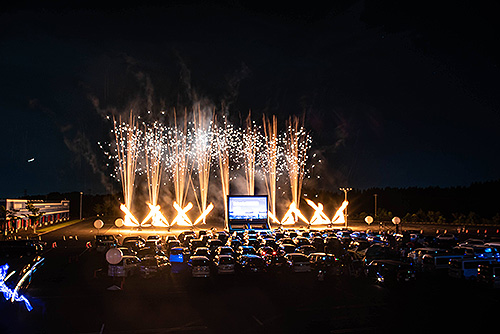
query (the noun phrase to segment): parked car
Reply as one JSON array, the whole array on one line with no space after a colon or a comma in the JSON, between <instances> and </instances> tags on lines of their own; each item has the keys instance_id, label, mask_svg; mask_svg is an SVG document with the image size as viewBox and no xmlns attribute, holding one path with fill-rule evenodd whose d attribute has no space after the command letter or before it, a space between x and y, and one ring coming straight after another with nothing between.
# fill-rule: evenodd
<instances>
[{"instance_id":1,"label":"parked car","mask_svg":"<svg viewBox=\"0 0 500 334\"><path fill-rule=\"evenodd\" d=\"M148 278L156 276L168 276L171 271L171 264L166 256L156 256L152 257L148 257L141 261L139 269L140 274L144 278Z\"/></svg>"},{"instance_id":2,"label":"parked car","mask_svg":"<svg viewBox=\"0 0 500 334\"><path fill-rule=\"evenodd\" d=\"M235 272L235 261L233 257L229 255L216 255L214 259L214 264L218 274L234 274Z\"/></svg>"},{"instance_id":3,"label":"parked car","mask_svg":"<svg viewBox=\"0 0 500 334\"><path fill-rule=\"evenodd\" d=\"M458 255L450 253L445 254L427 254L423 255L422 259L422 263L421 270L428 273L430 272L435 273L446 271L447 272L449 268L450 261L453 259L462 259L464 255Z\"/></svg>"},{"instance_id":4,"label":"parked car","mask_svg":"<svg viewBox=\"0 0 500 334\"><path fill-rule=\"evenodd\" d=\"M480 264L478 268L478 272L477 277L478 282L482 283L494 288L500 288L500 262L494 262L490 264Z\"/></svg>"},{"instance_id":5,"label":"parked car","mask_svg":"<svg viewBox=\"0 0 500 334\"><path fill-rule=\"evenodd\" d=\"M110 248L115 247L118 245L118 241L116 237L113 235L96 235L95 238L95 247L98 252L104 252L108 250Z\"/></svg>"},{"instance_id":6,"label":"parked car","mask_svg":"<svg viewBox=\"0 0 500 334\"><path fill-rule=\"evenodd\" d=\"M189 243L189 248L191 251L192 252L198 248L199 247L204 247L206 246L205 242L201 239L191 239Z\"/></svg>"},{"instance_id":7,"label":"parked car","mask_svg":"<svg viewBox=\"0 0 500 334\"><path fill-rule=\"evenodd\" d=\"M235 253L233 249L229 246L220 246L222 247L218 247L215 251L215 255L229 255L233 257L235 256Z\"/></svg>"},{"instance_id":8,"label":"parked car","mask_svg":"<svg viewBox=\"0 0 500 334\"><path fill-rule=\"evenodd\" d=\"M415 250L409 252L407 256L409 258L410 262L417 266L417 267L421 267L423 258L424 255L429 254L439 254L446 253L446 250L441 249L437 248L432 248L429 247L425 248L421 248L413 249Z\"/></svg>"},{"instance_id":9,"label":"parked car","mask_svg":"<svg viewBox=\"0 0 500 334\"><path fill-rule=\"evenodd\" d=\"M294 253L296 252L296 246L293 244L280 244L278 248L278 252L285 254Z\"/></svg>"},{"instance_id":10,"label":"parked car","mask_svg":"<svg viewBox=\"0 0 500 334\"><path fill-rule=\"evenodd\" d=\"M210 248L204 247L199 247L195 249L193 253L193 256L204 256L208 258L209 259L211 259L211 253L209 249Z\"/></svg>"},{"instance_id":11,"label":"parked car","mask_svg":"<svg viewBox=\"0 0 500 334\"><path fill-rule=\"evenodd\" d=\"M455 278L468 279L473 280L477 279L479 265L485 265L490 264L494 262L497 262L496 259L471 258L464 258L452 259L450 261L450 266L448 272L449 276Z\"/></svg>"},{"instance_id":12,"label":"parked car","mask_svg":"<svg viewBox=\"0 0 500 334\"><path fill-rule=\"evenodd\" d=\"M316 272L323 271L329 275L340 275L342 272L342 265L341 261L331 254L327 254L322 252L314 252L316 253L311 253L308 257L310 264L312 270Z\"/></svg>"},{"instance_id":13,"label":"parked car","mask_svg":"<svg viewBox=\"0 0 500 334\"><path fill-rule=\"evenodd\" d=\"M250 254L246 254L240 256L237 260L237 267L240 272L247 273L261 273L266 271L266 263L263 258L257 255Z\"/></svg>"},{"instance_id":14,"label":"parked car","mask_svg":"<svg viewBox=\"0 0 500 334\"><path fill-rule=\"evenodd\" d=\"M192 277L205 277L205 278L210 276L210 261L207 257L203 256L192 256L189 261L189 266L191 267L191 271Z\"/></svg>"},{"instance_id":15,"label":"parked car","mask_svg":"<svg viewBox=\"0 0 500 334\"><path fill-rule=\"evenodd\" d=\"M127 277L136 274L139 270L140 262L141 262L139 258L135 256L123 256L121 261L117 265L108 264L108 275L115 277Z\"/></svg>"},{"instance_id":16,"label":"parked car","mask_svg":"<svg viewBox=\"0 0 500 334\"><path fill-rule=\"evenodd\" d=\"M145 247L146 241L145 239L140 236L128 236L130 237L125 237L122 242L122 244L123 244L130 241L137 241L140 248Z\"/></svg>"},{"instance_id":17,"label":"parked car","mask_svg":"<svg viewBox=\"0 0 500 334\"><path fill-rule=\"evenodd\" d=\"M303 245L296 248L296 252L301 253L307 256L312 253L316 252L316 248L313 246L309 244L307 245Z\"/></svg>"},{"instance_id":18,"label":"parked car","mask_svg":"<svg viewBox=\"0 0 500 334\"><path fill-rule=\"evenodd\" d=\"M414 281L416 279L416 275L415 271L412 266L406 263L400 261L392 260L373 260L367 267L367 276L373 280L377 283L384 283L388 284L393 283L402 283Z\"/></svg>"},{"instance_id":19,"label":"parked car","mask_svg":"<svg viewBox=\"0 0 500 334\"><path fill-rule=\"evenodd\" d=\"M214 253L217 248L220 247L224 245L223 241L219 239L209 239L208 242L207 246L212 254L213 253Z\"/></svg>"},{"instance_id":20,"label":"parked car","mask_svg":"<svg viewBox=\"0 0 500 334\"><path fill-rule=\"evenodd\" d=\"M257 255L257 253L254 247L252 246L239 246L236 252L236 258L238 258L244 255Z\"/></svg>"},{"instance_id":21,"label":"parked car","mask_svg":"<svg viewBox=\"0 0 500 334\"><path fill-rule=\"evenodd\" d=\"M469 257L480 258L499 258L499 253L496 247L486 245L472 245L468 246L458 246L453 248L453 253Z\"/></svg>"},{"instance_id":22,"label":"parked car","mask_svg":"<svg viewBox=\"0 0 500 334\"><path fill-rule=\"evenodd\" d=\"M285 254L286 265L288 269L292 272L297 273L306 272L310 272L311 270L311 265L309 261L308 257L301 253L291 253L286 255Z\"/></svg>"}]
</instances>

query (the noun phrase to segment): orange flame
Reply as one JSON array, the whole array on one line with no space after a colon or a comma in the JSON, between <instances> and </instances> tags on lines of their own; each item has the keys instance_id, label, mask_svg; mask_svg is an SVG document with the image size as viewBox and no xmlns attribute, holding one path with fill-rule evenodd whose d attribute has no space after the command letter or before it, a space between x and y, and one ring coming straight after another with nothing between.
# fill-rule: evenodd
<instances>
[{"instance_id":1,"label":"orange flame","mask_svg":"<svg viewBox=\"0 0 500 334\"><path fill-rule=\"evenodd\" d=\"M195 225L199 223L200 221L204 220L205 217L211 212L214 207L215 206L211 203L210 203L200 216L196 219L193 225Z\"/></svg>"},{"instance_id":2,"label":"orange flame","mask_svg":"<svg viewBox=\"0 0 500 334\"><path fill-rule=\"evenodd\" d=\"M348 201L344 201L341 206L337 211L333 217L331 222L333 223L331 224L345 224L344 214L343 213L349 203Z\"/></svg>"}]
</instances>

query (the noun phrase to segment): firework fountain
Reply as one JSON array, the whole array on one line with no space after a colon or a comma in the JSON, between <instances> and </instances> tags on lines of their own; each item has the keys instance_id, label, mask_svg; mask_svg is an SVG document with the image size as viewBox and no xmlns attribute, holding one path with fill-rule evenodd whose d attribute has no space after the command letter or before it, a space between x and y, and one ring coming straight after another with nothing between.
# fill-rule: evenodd
<instances>
[{"instance_id":1,"label":"firework fountain","mask_svg":"<svg viewBox=\"0 0 500 334\"><path fill-rule=\"evenodd\" d=\"M230 179L229 175L230 165L230 156L232 139L234 131L233 125L229 124L225 116L222 116L222 124L216 128L215 142L218 159L218 162L220 174L221 187L224 205L225 219L225 227L227 227L228 216L227 207L227 197L229 194L229 185Z\"/></svg>"},{"instance_id":2,"label":"firework fountain","mask_svg":"<svg viewBox=\"0 0 500 334\"><path fill-rule=\"evenodd\" d=\"M254 122L251 118L251 113L249 113L246 122L246 126L243 132L242 137L243 151L242 149L244 164L245 176L247 187L247 195L254 196L255 186L255 165L257 153L259 149L260 138L260 134Z\"/></svg>"},{"instance_id":3,"label":"firework fountain","mask_svg":"<svg viewBox=\"0 0 500 334\"><path fill-rule=\"evenodd\" d=\"M161 212L161 208L158 204L158 200L160 188L164 157L164 129L158 122L154 122L151 126L144 125L145 129L144 133L146 173L148 185L149 201L147 204L150 210L149 214L144 219L140 224L144 227L150 219L151 221L151 225L157 227L171 227L165 217Z\"/></svg>"},{"instance_id":4,"label":"firework fountain","mask_svg":"<svg viewBox=\"0 0 500 334\"><path fill-rule=\"evenodd\" d=\"M277 117L273 115L271 119L267 118L264 114L263 118L264 130L264 142L265 144L262 162L261 164L265 180L266 189L269 197L269 210L273 217L276 217L276 192L277 172L278 150L279 146L278 139Z\"/></svg>"},{"instance_id":5,"label":"firework fountain","mask_svg":"<svg viewBox=\"0 0 500 334\"><path fill-rule=\"evenodd\" d=\"M192 169L190 168L189 159L190 151L192 143L192 139L188 131L187 112L185 111L181 128L178 125L176 112L174 112L174 128L168 131L168 143L167 147L168 151L171 175L174 186L175 199L174 206L178 214L172 223L172 225L176 223L181 226L193 226L192 222L186 214L192 207L192 203L190 202L185 206L184 206L187 196Z\"/></svg>"},{"instance_id":6,"label":"firework fountain","mask_svg":"<svg viewBox=\"0 0 500 334\"><path fill-rule=\"evenodd\" d=\"M194 159L196 159L196 168L198 176L199 186L199 201L197 195L196 197L199 209L201 213L200 217L195 221L195 225L201 221L205 224L205 219L208 214L215 206L211 203L207 206L208 198L208 193L213 141L213 112L209 111L202 111L199 105L195 111L194 116L194 143L193 147Z\"/></svg>"},{"instance_id":7,"label":"firework fountain","mask_svg":"<svg viewBox=\"0 0 500 334\"><path fill-rule=\"evenodd\" d=\"M286 131L279 135L276 115L269 118L263 115L263 127L257 126L249 114L242 129L233 127L224 115L218 120L214 110L196 105L193 109L192 122L188 122L187 110L179 120L174 110L172 126L167 126L158 122L142 123L143 131L137 125L137 120L131 112L127 122L113 120L113 131L115 142L115 153L107 153L108 158L117 160L116 177L122 186L124 203L119 207L125 214L123 225L130 227L148 226L169 228L174 225L193 228L197 224L204 222L215 206L209 202L209 190L211 167L217 167L220 178L226 225L227 223L227 199L230 189L230 183L236 176L239 170L244 170L247 195L253 195L255 190L255 177L259 171L263 177L269 201L269 216L272 222L280 226L294 225L300 220L309 226L341 223L347 203L345 201L330 220L323 211L325 207L306 198L306 202L315 212L309 221L300 210L302 183L307 174L308 152L311 146L311 138L303 126L303 121L297 117L290 117L286 125ZM133 197L136 174L146 175L149 198L147 204L150 211L140 223L132 213ZM287 174L291 201L282 219L278 219L276 193L279 175ZM159 204L162 185L173 188L172 207L174 211L170 223L162 212ZM192 197L196 202L200 213L196 219L189 214L194 204L187 199ZM144 158L138 163L140 157Z\"/></svg>"},{"instance_id":8,"label":"firework fountain","mask_svg":"<svg viewBox=\"0 0 500 334\"><path fill-rule=\"evenodd\" d=\"M116 122L116 119L113 120L116 147L117 159L119 163L118 169L121 179L124 201L120 208L125 214L124 221L124 226L139 226L140 224L131 212L132 200L136 171L137 160L139 155L141 140L140 142L141 132L137 125L137 121L131 111L128 123Z\"/></svg>"}]
</instances>

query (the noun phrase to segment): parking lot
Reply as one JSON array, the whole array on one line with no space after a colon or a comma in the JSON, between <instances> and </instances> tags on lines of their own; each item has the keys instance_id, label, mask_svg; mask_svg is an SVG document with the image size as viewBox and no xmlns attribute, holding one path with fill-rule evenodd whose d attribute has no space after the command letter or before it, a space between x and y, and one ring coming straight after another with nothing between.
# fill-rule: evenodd
<instances>
[{"instance_id":1,"label":"parking lot","mask_svg":"<svg viewBox=\"0 0 500 334\"><path fill-rule=\"evenodd\" d=\"M469 280L451 278L447 274L415 271L415 279L383 282L366 275L355 275L347 270L335 271L320 277L316 269L306 272L294 272L286 269L277 271L268 266L263 272L249 272L236 269L234 274L216 275L212 264L209 278L193 278L187 263L185 271L147 278L137 273L124 279L108 277L105 251L98 251L94 243L92 248L86 248L94 236L83 235L88 226L76 226L72 229L44 236L48 243L57 242L57 248L46 248L44 266L37 271L25 293L35 309L28 313L23 305L1 301L0 311L4 318L0 332L61 333L161 333L170 332L219 333L312 333L387 332L419 332L425 330L442 330L459 332L491 326L500 300L500 290ZM79 231L78 240L61 238ZM107 234L113 234L112 228Z\"/></svg>"}]
</instances>

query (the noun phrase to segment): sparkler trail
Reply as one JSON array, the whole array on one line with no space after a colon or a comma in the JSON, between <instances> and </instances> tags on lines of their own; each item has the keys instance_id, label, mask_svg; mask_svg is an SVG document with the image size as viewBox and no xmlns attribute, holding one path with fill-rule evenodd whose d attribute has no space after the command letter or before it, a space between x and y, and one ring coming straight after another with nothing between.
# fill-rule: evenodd
<instances>
[{"instance_id":1,"label":"sparkler trail","mask_svg":"<svg viewBox=\"0 0 500 334\"><path fill-rule=\"evenodd\" d=\"M164 216L160 213L160 208L158 204L158 200L160 188L164 154L164 136L163 138L164 129L158 122L154 122L152 126L144 125L145 129L144 133L145 139L145 155L146 173L148 185L149 198L150 202L148 204L151 213L140 223L143 227L150 218L151 220L151 225L169 227L168 223Z\"/></svg>"},{"instance_id":2,"label":"sparkler trail","mask_svg":"<svg viewBox=\"0 0 500 334\"><path fill-rule=\"evenodd\" d=\"M277 119L275 115L272 116L272 120L268 119L264 114L263 118L265 151L264 149L262 168L264 173L266 189L269 197L269 206L272 217L276 217L276 187L277 175L276 171L277 167L278 151L278 146Z\"/></svg>"},{"instance_id":3,"label":"sparkler trail","mask_svg":"<svg viewBox=\"0 0 500 334\"><path fill-rule=\"evenodd\" d=\"M182 129L178 127L177 116L175 111L174 114L174 128L168 131L168 143L167 147L170 158L170 172L174 186L175 198L176 204L183 208L186 200L191 174L191 170L189 162L189 157L191 145L192 144L188 134L187 113L185 110Z\"/></svg>"},{"instance_id":4,"label":"sparkler trail","mask_svg":"<svg viewBox=\"0 0 500 334\"><path fill-rule=\"evenodd\" d=\"M130 210L131 209L134 184L136 173L136 166L138 157L141 134L141 132L136 125L136 120L131 111L128 124L122 123L120 117L120 124L116 123L116 119L113 119L116 148L117 156L119 165L118 168L121 178L124 200L124 204L130 215L126 215L124 221L124 225L134 225L133 221L130 216L131 215Z\"/></svg>"},{"instance_id":5,"label":"sparkler trail","mask_svg":"<svg viewBox=\"0 0 500 334\"><path fill-rule=\"evenodd\" d=\"M227 204L227 197L229 194L229 185L230 177L229 179L230 159L231 137L233 129L232 125L228 124L227 120L225 116L223 116L222 125L218 125L215 138L216 140L217 153L219 165L221 185L222 192L224 204L225 220L225 229L227 226L228 219Z\"/></svg>"},{"instance_id":6,"label":"sparkler trail","mask_svg":"<svg viewBox=\"0 0 500 334\"><path fill-rule=\"evenodd\" d=\"M256 155L259 149L259 132L251 118L251 114L250 111L246 120L246 126L243 132L243 156L247 188L247 194L253 196L255 188L255 167Z\"/></svg>"},{"instance_id":7,"label":"sparkler trail","mask_svg":"<svg viewBox=\"0 0 500 334\"><path fill-rule=\"evenodd\" d=\"M308 158L308 151L310 147L311 139L301 124L298 117L292 115L287 122L287 130L285 133L285 156L290 185L292 200L298 210L299 208L302 184L306 170L305 168Z\"/></svg>"},{"instance_id":8,"label":"sparkler trail","mask_svg":"<svg viewBox=\"0 0 500 334\"><path fill-rule=\"evenodd\" d=\"M124 225L130 227L144 226L169 227L175 224L193 227L197 224L204 222L207 216L215 207L212 203L208 203L212 162L217 161L221 185L226 225L228 220L227 199L230 189L230 183L236 176L230 174L236 169L243 169L245 173L246 193L253 196L255 192L255 177L259 171L263 177L269 200L269 216L272 221L280 225L292 225L301 220L309 225L323 224L327 219L323 211L323 205L307 201L315 211L309 222L299 209L304 176L310 171L306 167L311 140L303 125L303 119L293 116L288 119L285 131L279 134L277 116L262 117L263 125L258 127L249 113L242 128L234 128L223 115L218 121L215 112L198 104L193 107L192 123L188 121L187 109L181 119L174 109L172 124L166 126L156 121L151 123L143 122L139 130L136 118L131 111L127 122L118 121L113 117L114 146L108 144L112 153L105 153L108 159L115 159L117 163L115 176L122 186L124 202L119 208L125 213ZM133 198L137 173L146 177L149 200L146 204L149 208L149 212L141 222L132 213ZM283 219L279 220L276 213L277 201L278 177L287 171L291 201ZM175 215L170 224L162 212L159 204L161 187L167 185L162 179L172 184L174 196L171 200ZM193 208L193 203L197 204L200 213L197 219L188 217L188 212ZM189 187L193 187L193 195L189 191ZM188 202L188 197L197 201Z\"/></svg>"},{"instance_id":9,"label":"sparkler trail","mask_svg":"<svg viewBox=\"0 0 500 334\"><path fill-rule=\"evenodd\" d=\"M213 112L203 112L198 104L198 107L194 114L194 140L193 151L197 164L196 168L198 176L200 197L199 209L203 216L203 223L207 214L203 215L207 209L208 192L209 186L210 168L212 155L213 137ZM198 221L198 218L195 223L195 225Z\"/></svg>"}]
</instances>

